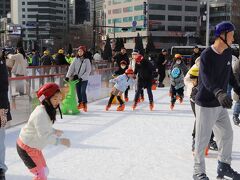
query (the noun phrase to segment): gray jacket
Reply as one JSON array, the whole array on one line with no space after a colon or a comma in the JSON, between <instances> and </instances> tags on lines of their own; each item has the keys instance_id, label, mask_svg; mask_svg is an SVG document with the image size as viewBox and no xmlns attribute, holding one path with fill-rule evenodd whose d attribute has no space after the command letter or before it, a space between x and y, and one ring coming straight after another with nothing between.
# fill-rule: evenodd
<instances>
[{"instance_id":1,"label":"gray jacket","mask_svg":"<svg viewBox=\"0 0 240 180\"><path fill-rule=\"evenodd\" d=\"M75 75L78 75L78 78L82 78L83 81L89 80L88 79L91 72L91 65L90 60L86 58L84 59L78 58L76 57L70 66L67 73L66 77L71 78Z\"/></svg>"}]
</instances>

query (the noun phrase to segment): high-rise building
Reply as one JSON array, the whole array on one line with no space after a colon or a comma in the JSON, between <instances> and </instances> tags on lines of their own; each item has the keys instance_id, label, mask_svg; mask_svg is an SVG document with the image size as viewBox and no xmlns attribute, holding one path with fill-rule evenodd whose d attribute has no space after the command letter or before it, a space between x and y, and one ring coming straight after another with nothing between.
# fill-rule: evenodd
<instances>
[{"instance_id":1,"label":"high-rise building","mask_svg":"<svg viewBox=\"0 0 240 180\"><path fill-rule=\"evenodd\" d=\"M57 45L62 46L64 42L64 38L66 37L67 25L67 10L68 4L67 0L56 1L48 0L11 0L11 11L12 23L17 24L22 26L22 31L23 31L22 35L25 42L27 48L32 48L33 44L37 42L38 46L42 46L42 44L46 43L51 42L51 44L55 43ZM54 42L51 41L54 40Z\"/></svg>"},{"instance_id":2,"label":"high-rise building","mask_svg":"<svg viewBox=\"0 0 240 180\"><path fill-rule=\"evenodd\" d=\"M111 38L116 37L124 37L126 41L125 45L127 49L132 49L134 46L134 37L136 37L138 32L143 38L144 44L146 44L146 40L150 33L152 34L154 42L156 48L169 48L174 45L185 45L189 43L193 44L197 44L197 38L199 35L199 28L200 4L199 0L160 0L113 0L105 0L104 7L106 19L106 25L111 26L120 27L118 28L114 28L112 27L106 28L107 32L106 32ZM121 28L126 27L128 28Z\"/></svg>"},{"instance_id":3,"label":"high-rise building","mask_svg":"<svg viewBox=\"0 0 240 180\"><path fill-rule=\"evenodd\" d=\"M212 43L214 40L214 26L222 21L231 21L236 27L235 39L235 43L240 43L240 20L239 22L240 16L240 0L218 0L216 1L210 0L209 4L210 6L210 20L209 18L210 26L210 42ZM206 0L201 0L200 5L201 3L201 36L200 40L205 40L206 30Z\"/></svg>"},{"instance_id":4,"label":"high-rise building","mask_svg":"<svg viewBox=\"0 0 240 180\"><path fill-rule=\"evenodd\" d=\"M1 0L0 3L0 18L7 17L7 15L10 11L10 1L12 0Z\"/></svg>"},{"instance_id":5,"label":"high-rise building","mask_svg":"<svg viewBox=\"0 0 240 180\"><path fill-rule=\"evenodd\" d=\"M92 4L91 0L74 0L72 1L73 7L72 6L73 10L73 15L72 13L73 19L73 24L79 24L88 23L92 21Z\"/></svg>"}]
</instances>

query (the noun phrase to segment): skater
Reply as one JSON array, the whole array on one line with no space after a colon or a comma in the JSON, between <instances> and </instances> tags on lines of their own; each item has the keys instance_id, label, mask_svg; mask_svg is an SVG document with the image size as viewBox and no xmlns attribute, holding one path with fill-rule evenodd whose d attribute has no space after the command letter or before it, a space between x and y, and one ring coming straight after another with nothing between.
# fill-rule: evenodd
<instances>
[{"instance_id":1,"label":"skater","mask_svg":"<svg viewBox=\"0 0 240 180\"><path fill-rule=\"evenodd\" d=\"M170 71L169 78L170 76L170 86L169 95L171 98L170 109L173 110L176 100L178 99L181 104L183 102L184 94L184 77L187 73L187 71L188 71L186 66L182 59L182 57L179 53L174 56L174 60L171 66Z\"/></svg>"},{"instance_id":2,"label":"skater","mask_svg":"<svg viewBox=\"0 0 240 180\"><path fill-rule=\"evenodd\" d=\"M125 107L124 101L121 98L121 96L126 90L130 85L134 84L135 80L134 79L134 73L132 69L130 68L126 70L124 74L120 75L119 76L115 78L110 80L111 83L115 83L115 84L112 90L110 98L106 107L106 111L108 111L110 108L113 100L116 95L118 100L120 104L117 108L117 111L124 111Z\"/></svg>"},{"instance_id":3,"label":"skater","mask_svg":"<svg viewBox=\"0 0 240 180\"><path fill-rule=\"evenodd\" d=\"M200 51L198 46L195 46L193 50L193 53L191 57L190 66L191 67L194 65L197 58L200 57L201 52Z\"/></svg>"},{"instance_id":4,"label":"skater","mask_svg":"<svg viewBox=\"0 0 240 180\"><path fill-rule=\"evenodd\" d=\"M62 97L59 86L54 83L47 83L38 90L37 95L42 105L37 106L30 116L30 117L26 125L21 129L19 137L17 141L17 150L18 154L25 164L30 171L30 172L34 174L34 180L47 180L48 170L44 157L42 153L42 149L48 144L56 145L61 144L65 146L70 147L70 140L66 138L61 138L63 131L55 129L52 126L56 120L56 109L60 110L59 105L62 99Z\"/></svg>"},{"instance_id":5,"label":"skater","mask_svg":"<svg viewBox=\"0 0 240 180\"><path fill-rule=\"evenodd\" d=\"M125 48L123 47L122 47L120 52L116 54L113 58L113 62L116 62L118 68L119 67L120 69L120 62L124 60L126 63L127 61L127 66L128 66L130 62L129 63L129 59Z\"/></svg>"},{"instance_id":6,"label":"skater","mask_svg":"<svg viewBox=\"0 0 240 180\"><path fill-rule=\"evenodd\" d=\"M233 121L235 125L240 126L240 121L239 117L240 111L240 100L238 95L234 92L233 93L233 98L236 102L233 109ZM240 61L237 57L233 55L232 58L233 59L232 63L233 73L236 80L240 85Z\"/></svg>"},{"instance_id":7,"label":"skater","mask_svg":"<svg viewBox=\"0 0 240 180\"><path fill-rule=\"evenodd\" d=\"M132 107L133 110L135 110L137 106L138 100L142 90L146 87L147 91L149 99L149 104L150 110L153 110L154 106L152 90L151 87L152 89L153 74L154 69L152 63L148 60L144 59L144 58L142 55L138 54L135 58L136 64L134 74L138 75L137 76L137 87L134 99L134 103Z\"/></svg>"},{"instance_id":8,"label":"skater","mask_svg":"<svg viewBox=\"0 0 240 180\"><path fill-rule=\"evenodd\" d=\"M87 50L85 46L80 46L78 49L78 55L70 66L67 73L65 80L69 82L69 78L71 78L74 80L78 80L80 81L76 84L76 88L78 100L78 109L83 109L84 112L87 112L87 99L86 90L88 82L88 79L91 72L91 64L89 59L85 57L86 53L86 49Z\"/></svg>"},{"instance_id":9,"label":"skater","mask_svg":"<svg viewBox=\"0 0 240 180\"><path fill-rule=\"evenodd\" d=\"M176 67L172 69L169 76L170 76L170 87L169 94L171 98L170 108L172 111L175 105L176 100L179 100L180 104L181 103L183 102L184 94L184 77L183 73L181 69L177 67Z\"/></svg>"},{"instance_id":10,"label":"skater","mask_svg":"<svg viewBox=\"0 0 240 180\"><path fill-rule=\"evenodd\" d=\"M125 73L128 68L128 66L127 62L123 60L123 61L120 62L120 66L118 70L114 72L113 77L116 77ZM128 102L129 100L128 96L128 92L130 88L130 86L128 86L124 93L124 98L125 102Z\"/></svg>"},{"instance_id":11,"label":"skater","mask_svg":"<svg viewBox=\"0 0 240 180\"><path fill-rule=\"evenodd\" d=\"M195 97L198 91L198 82L199 68L197 66L193 65L191 69L188 72L190 79L191 79L192 89L190 96L190 101L191 107L195 117L196 119L195 105ZM206 147L205 154L206 156L208 153L208 149L214 150L216 151L218 150L216 142L214 140L214 134L212 131L211 137L209 143L210 144ZM192 134L192 152L194 152L195 146L195 134L196 120L194 122L194 126ZM187 86L186 82L185 85Z\"/></svg>"},{"instance_id":12,"label":"skater","mask_svg":"<svg viewBox=\"0 0 240 180\"><path fill-rule=\"evenodd\" d=\"M130 67L134 70L132 71L135 71L136 62L136 58L139 57L140 53L139 54L139 50L135 49L133 49L132 55L132 59L130 64L129 67ZM140 96L137 101L139 103L144 101L144 89L142 89L140 93ZM136 87L135 87L136 90L138 88ZM137 84L135 85L137 86Z\"/></svg>"},{"instance_id":13,"label":"skater","mask_svg":"<svg viewBox=\"0 0 240 180\"><path fill-rule=\"evenodd\" d=\"M167 55L167 51L166 49L162 49L162 51L158 58L156 59L155 64L158 70L159 78L159 82L158 87L165 87L165 85L163 83L164 80L166 75L166 65L167 61L166 57Z\"/></svg>"},{"instance_id":14,"label":"skater","mask_svg":"<svg viewBox=\"0 0 240 180\"><path fill-rule=\"evenodd\" d=\"M0 180L5 180L5 172L7 171L7 167L5 163L5 149L6 151L5 144L5 129L7 122L11 120L12 118L10 112L10 106L8 96L8 84L9 86L8 79L8 71L6 66L6 62L5 51L3 50L4 51L0 51L0 84L1 82L0 91Z\"/></svg>"},{"instance_id":15,"label":"skater","mask_svg":"<svg viewBox=\"0 0 240 180\"><path fill-rule=\"evenodd\" d=\"M240 174L235 171L231 168L231 160L233 137L233 132L229 116L227 110L232 107L232 99L226 94L228 82L233 86L234 91L240 96L240 89L233 75L231 66L232 58L231 45L235 38L233 38L235 27L231 22L224 21L216 25L215 30L215 43L202 52L200 58L200 67L198 89L195 100L196 116L196 127L194 159L194 165L193 180L209 180L206 174L205 165L204 148L208 145L212 130L214 133L218 148L218 156L217 179L224 179L224 177L228 177L234 180L240 180Z\"/></svg>"}]
</instances>

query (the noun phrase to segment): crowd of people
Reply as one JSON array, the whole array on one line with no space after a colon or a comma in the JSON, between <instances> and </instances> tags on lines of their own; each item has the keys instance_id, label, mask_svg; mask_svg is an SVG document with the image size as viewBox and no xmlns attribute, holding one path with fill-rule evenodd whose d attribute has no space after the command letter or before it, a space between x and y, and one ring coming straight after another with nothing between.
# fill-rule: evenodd
<instances>
[{"instance_id":1,"label":"crowd of people","mask_svg":"<svg viewBox=\"0 0 240 180\"><path fill-rule=\"evenodd\" d=\"M219 179L226 177L232 178L234 180L240 180L240 174L232 169L231 164L231 160L233 136L233 132L227 109L232 108L232 96L227 90L233 89L234 93L233 97L236 102L234 107L233 118L234 124L240 125L239 115L240 113L240 65L239 54L234 54L230 47L234 40L234 36L235 26L230 22L221 22L215 28L215 43L201 52L197 46L194 47L192 56L190 66L186 65L182 54L175 54L170 61L167 49L162 49L160 54L156 55L150 54L145 55L140 53L138 49L133 50L130 59L126 50L123 46L120 52L113 56L112 60L116 65L117 69L113 74L109 82L114 84L108 101L105 110L109 111L114 98L118 98L119 104L116 111L124 111L125 107L125 102L129 102L128 92L131 87L135 87L135 94L132 105L132 110L135 110L140 102L144 100L144 90L146 89L148 96L150 111L154 110L154 99L152 91L153 84L157 82L159 88L165 87L164 80L166 76L166 70L169 65L169 70L167 74L169 78L169 83L170 109L173 110L177 100L181 103L183 102L184 94L189 96L190 102L195 119L193 127L192 140L192 151L194 155L194 165L193 180L209 180L206 173L204 159L208 152L209 148L219 152L218 157L218 161L217 174ZM16 55L7 55L2 52L0 59L0 78L1 82L5 82L4 86L0 86L0 163L0 180L5 180L5 174L7 167L5 164L5 147L4 143L5 133L4 127L11 118L8 96L8 74L7 67L11 67L11 72L16 76L22 76L26 75L26 67L29 65L35 66L46 65L69 65L68 71L65 78L66 82L73 80L78 81L76 85L76 90L78 101L78 109L82 109L84 112L88 112L87 103L88 103L86 90L91 70L91 59L85 46L80 46L77 50L76 55L64 55L64 50L60 48L56 56L52 57L46 49L41 58L36 50L32 50L31 59L27 61L28 58L22 48L18 48ZM40 104L32 113L27 123L21 130L17 143L17 151L26 166L34 175L34 179L43 180L47 180L48 170L42 151L47 144L60 144L70 147L70 140L65 138L60 138L63 132L52 127L56 119L57 108L61 114L60 103L62 99L59 86L55 83L46 83L38 90L37 94ZM101 59L101 55L97 53L93 56L97 59Z\"/></svg>"}]
</instances>

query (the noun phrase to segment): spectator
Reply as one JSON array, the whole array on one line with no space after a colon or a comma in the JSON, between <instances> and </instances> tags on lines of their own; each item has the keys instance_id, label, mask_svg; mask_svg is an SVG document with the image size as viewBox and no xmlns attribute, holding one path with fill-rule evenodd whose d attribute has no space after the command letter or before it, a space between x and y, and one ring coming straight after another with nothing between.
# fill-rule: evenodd
<instances>
[{"instance_id":1,"label":"spectator","mask_svg":"<svg viewBox=\"0 0 240 180\"><path fill-rule=\"evenodd\" d=\"M167 51L166 49L162 49L162 51L155 63L156 66L158 70L159 78L159 82L158 87L164 87L165 85L163 83L164 80L166 75L166 65L167 61L166 57L167 55Z\"/></svg>"},{"instance_id":2,"label":"spectator","mask_svg":"<svg viewBox=\"0 0 240 180\"><path fill-rule=\"evenodd\" d=\"M195 46L193 50L194 51L191 57L190 66L192 67L195 63L195 61L200 55L201 54L199 49L198 46Z\"/></svg>"},{"instance_id":3,"label":"spectator","mask_svg":"<svg viewBox=\"0 0 240 180\"><path fill-rule=\"evenodd\" d=\"M119 68L120 68L120 62L124 60L125 61L127 62L127 67L129 64L129 60L128 56L126 52L126 50L123 46L121 49L121 52L116 54L113 58L114 62L116 63Z\"/></svg>"},{"instance_id":4,"label":"spectator","mask_svg":"<svg viewBox=\"0 0 240 180\"><path fill-rule=\"evenodd\" d=\"M11 118L9 101L8 96L8 73L6 65L6 59L4 53L5 52L0 52L0 84L1 82L0 91L0 178L1 180L5 180L5 172L7 171L7 167L5 163L5 142L4 144L5 138L5 128L7 121L9 121L13 118Z\"/></svg>"},{"instance_id":5,"label":"spectator","mask_svg":"<svg viewBox=\"0 0 240 180\"><path fill-rule=\"evenodd\" d=\"M10 59L14 61L13 67L11 72L17 77L22 76L26 76L27 74L27 67L28 65L25 53L22 47L21 47L17 49L17 54L10 56ZM19 80L17 80L16 83L16 91L19 92L19 95L23 95L24 93L24 83L23 83Z\"/></svg>"}]
</instances>

